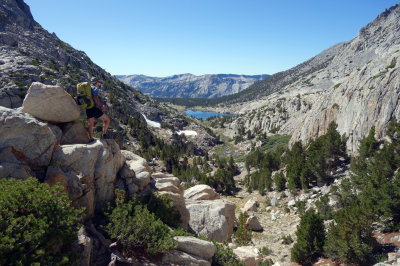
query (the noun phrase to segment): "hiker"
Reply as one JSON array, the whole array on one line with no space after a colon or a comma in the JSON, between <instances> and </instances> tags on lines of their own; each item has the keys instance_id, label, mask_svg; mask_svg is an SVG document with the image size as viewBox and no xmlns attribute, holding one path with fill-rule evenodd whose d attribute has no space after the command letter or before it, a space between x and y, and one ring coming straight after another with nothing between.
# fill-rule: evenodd
<instances>
[{"instance_id":1,"label":"hiker","mask_svg":"<svg viewBox=\"0 0 400 266\"><path fill-rule=\"evenodd\" d=\"M88 109L86 109L86 113L88 121L88 131L90 142L94 141L93 135L94 119L99 119L103 121L103 133L101 138L104 139L108 139L110 138L106 133L108 129L110 122L110 120L108 116L101 111L106 111L106 105L102 104L101 103L98 97L100 85L101 85L101 80L95 77L91 77L91 93L93 98L95 102L95 104L92 108Z\"/></svg>"}]
</instances>

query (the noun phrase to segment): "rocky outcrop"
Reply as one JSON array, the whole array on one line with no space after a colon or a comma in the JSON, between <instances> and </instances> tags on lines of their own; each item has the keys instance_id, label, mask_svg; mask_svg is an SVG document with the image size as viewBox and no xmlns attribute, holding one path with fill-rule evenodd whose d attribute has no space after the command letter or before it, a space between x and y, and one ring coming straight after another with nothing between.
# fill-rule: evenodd
<instances>
[{"instance_id":1,"label":"rocky outcrop","mask_svg":"<svg viewBox=\"0 0 400 266\"><path fill-rule=\"evenodd\" d=\"M105 206L106 202L111 201L114 197L114 184L116 180L117 174L124 162L124 158L121 153L117 144L112 140L97 141L89 145L82 144L64 145L57 147L55 151L46 175L46 182L53 184L58 182L64 186L75 206L80 207L85 207L86 217L93 215L95 209L100 209Z\"/></svg>"},{"instance_id":2,"label":"rocky outcrop","mask_svg":"<svg viewBox=\"0 0 400 266\"><path fill-rule=\"evenodd\" d=\"M19 164L28 166L29 168L34 169L49 165L54 148L56 144L56 138L51 129L44 123L39 121L30 115L16 110L0 107L0 150L9 149L11 157L5 161L17 163L14 159L17 159Z\"/></svg>"},{"instance_id":3,"label":"rocky outcrop","mask_svg":"<svg viewBox=\"0 0 400 266\"><path fill-rule=\"evenodd\" d=\"M206 260L211 262L212 258L214 255L216 251L216 246L211 242L202 240L194 237L188 236L177 236L173 238L178 244L178 245L176 249L202 258Z\"/></svg>"},{"instance_id":4,"label":"rocky outcrop","mask_svg":"<svg viewBox=\"0 0 400 266\"><path fill-rule=\"evenodd\" d=\"M230 201L222 199L218 199L216 200L186 201L186 206L190 214L189 226L191 230L195 232L196 234L205 236L208 240L215 240L220 242L229 240L233 232L235 216L235 204Z\"/></svg>"},{"instance_id":5,"label":"rocky outcrop","mask_svg":"<svg viewBox=\"0 0 400 266\"><path fill-rule=\"evenodd\" d=\"M147 161L143 158L131 152L126 150L122 150L121 152L124 158L126 158L126 165L122 173L123 177L125 177L127 184L135 184L141 192L150 182L150 170ZM133 185L131 188L135 190Z\"/></svg>"},{"instance_id":6,"label":"rocky outcrop","mask_svg":"<svg viewBox=\"0 0 400 266\"><path fill-rule=\"evenodd\" d=\"M162 258L162 263L166 265L179 265L198 266L210 266L211 264L210 262L200 257L176 250L174 250L165 254Z\"/></svg>"},{"instance_id":7,"label":"rocky outcrop","mask_svg":"<svg viewBox=\"0 0 400 266\"><path fill-rule=\"evenodd\" d=\"M186 190L185 189L184 195L185 199L190 200L211 200L218 199L220 195L216 193L213 188L209 187L211 186L200 184L202 185L196 185Z\"/></svg>"},{"instance_id":8,"label":"rocky outcrop","mask_svg":"<svg viewBox=\"0 0 400 266\"><path fill-rule=\"evenodd\" d=\"M186 205L184 195L183 197L184 189L180 183L179 179L171 174L167 174L159 172L151 174L154 181L154 185L156 189L160 195L166 195L171 198L173 203L173 207L178 211L181 217L181 221L180 226L185 229L189 228L188 227L189 219L190 215Z\"/></svg>"},{"instance_id":9,"label":"rocky outcrop","mask_svg":"<svg viewBox=\"0 0 400 266\"><path fill-rule=\"evenodd\" d=\"M80 109L72 97L62 87L47 85L37 82L33 82L28 90L23 103L21 111L30 114L39 119L55 123L62 123L74 121L80 116Z\"/></svg>"}]
</instances>

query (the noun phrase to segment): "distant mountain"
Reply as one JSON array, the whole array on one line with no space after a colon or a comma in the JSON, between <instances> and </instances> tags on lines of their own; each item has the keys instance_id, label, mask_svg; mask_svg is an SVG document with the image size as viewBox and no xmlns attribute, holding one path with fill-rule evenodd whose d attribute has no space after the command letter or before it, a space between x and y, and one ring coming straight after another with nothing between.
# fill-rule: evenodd
<instances>
[{"instance_id":1,"label":"distant mountain","mask_svg":"<svg viewBox=\"0 0 400 266\"><path fill-rule=\"evenodd\" d=\"M237 93L247 88L256 82L269 77L267 74L261 75L245 75L223 74L213 74L197 76L192 74L181 74L167 77L151 77L143 75L117 75L116 77L123 82L149 96L160 98L174 98L178 97L185 98L214 98Z\"/></svg>"}]
</instances>

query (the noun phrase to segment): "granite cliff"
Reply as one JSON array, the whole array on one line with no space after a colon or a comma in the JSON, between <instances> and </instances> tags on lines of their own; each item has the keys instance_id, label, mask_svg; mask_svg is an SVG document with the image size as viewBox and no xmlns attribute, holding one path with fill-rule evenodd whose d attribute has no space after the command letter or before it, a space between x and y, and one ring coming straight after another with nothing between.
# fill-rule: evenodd
<instances>
[{"instance_id":1,"label":"granite cliff","mask_svg":"<svg viewBox=\"0 0 400 266\"><path fill-rule=\"evenodd\" d=\"M263 81L258 82L243 92L249 93L257 88L259 95L264 97L232 106L230 111L235 111L240 116L230 125L232 137L241 126L253 131L270 133L275 132L292 135L291 143L300 140L304 143L325 133L330 121L336 121L340 133L348 137L347 147L350 152L355 152L359 144L359 140L366 135L371 127L375 125L377 138L383 138L385 134L385 128L392 117L400 118L399 102L400 84L399 72L400 58L400 5L397 4L379 15L376 19L361 29L357 37L348 42L337 44L311 59L287 71L278 73Z\"/></svg>"}]
</instances>

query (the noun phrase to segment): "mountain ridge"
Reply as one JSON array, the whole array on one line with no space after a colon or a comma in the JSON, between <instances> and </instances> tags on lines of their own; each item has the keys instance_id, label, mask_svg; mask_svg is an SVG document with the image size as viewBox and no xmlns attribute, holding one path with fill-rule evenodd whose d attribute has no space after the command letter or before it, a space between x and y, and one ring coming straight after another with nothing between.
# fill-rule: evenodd
<instances>
[{"instance_id":1,"label":"mountain ridge","mask_svg":"<svg viewBox=\"0 0 400 266\"><path fill-rule=\"evenodd\" d=\"M115 75L118 79L151 97L162 98L175 98L179 97L184 98L213 98L231 94L241 91L247 88L253 83L270 76L266 74L256 75L224 74L216 74L194 75L190 73L186 73L184 74L178 74L165 77L153 77L139 74L137 75Z\"/></svg>"}]
</instances>

